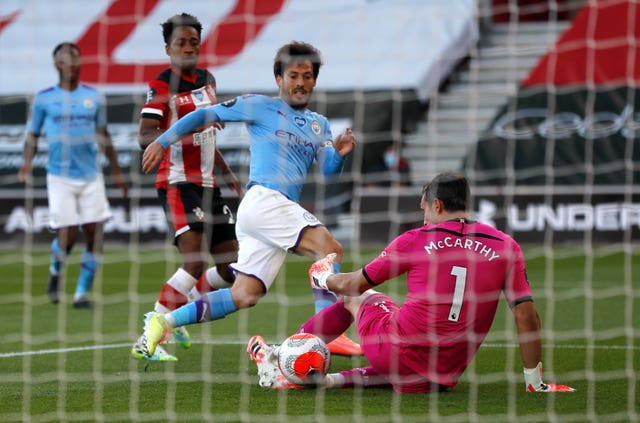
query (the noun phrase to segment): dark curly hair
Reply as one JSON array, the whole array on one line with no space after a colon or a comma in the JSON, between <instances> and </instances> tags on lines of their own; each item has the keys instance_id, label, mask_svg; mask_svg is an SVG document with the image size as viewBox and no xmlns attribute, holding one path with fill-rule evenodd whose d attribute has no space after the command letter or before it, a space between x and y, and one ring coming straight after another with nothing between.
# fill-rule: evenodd
<instances>
[{"instance_id":1,"label":"dark curly hair","mask_svg":"<svg viewBox=\"0 0 640 423\"><path fill-rule=\"evenodd\" d=\"M202 25L196 17L187 13L183 13L181 14L177 14L171 17L161 24L162 28L162 34L166 45L170 44L170 39L172 34L175 27L183 26L187 26L192 27L197 31L199 39L201 37Z\"/></svg>"}]
</instances>

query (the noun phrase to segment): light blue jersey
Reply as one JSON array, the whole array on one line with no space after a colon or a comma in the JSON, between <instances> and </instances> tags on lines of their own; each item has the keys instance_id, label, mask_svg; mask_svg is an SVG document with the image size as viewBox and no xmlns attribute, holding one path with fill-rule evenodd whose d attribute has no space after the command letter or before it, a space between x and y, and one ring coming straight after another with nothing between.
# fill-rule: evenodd
<instances>
[{"instance_id":1,"label":"light blue jersey","mask_svg":"<svg viewBox=\"0 0 640 423\"><path fill-rule=\"evenodd\" d=\"M48 144L48 155L47 172L53 175L88 181L95 179L100 171L99 165L98 148L96 140L96 128L106 126L106 110L104 98L98 91L81 83L73 92L62 89L57 85L38 93L35 97L31 107L31 116L27 126L28 131L38 136L42 135L46 136Z\"/></svg>"},{"instance_id":2,"label":"light blue jersey","mask_svg":"<svg viewBox=\"0 0 640 423\"><path fill-rule=\"evenodd\" d=\"M254 185L260 185L280 192L293 201L298 203L305 179L316 157L325 175L341 172L344 160L333 147L331 131L327 119L323 116L307 109L298 110L293 108L281 99L258 95L245 95L216 105L194 111L181 119L156 141L166 148L181 137L204 124L218 121L227 122L245 122L250 136L250 167L248 188Z\"/></svg>"}]
</instances>

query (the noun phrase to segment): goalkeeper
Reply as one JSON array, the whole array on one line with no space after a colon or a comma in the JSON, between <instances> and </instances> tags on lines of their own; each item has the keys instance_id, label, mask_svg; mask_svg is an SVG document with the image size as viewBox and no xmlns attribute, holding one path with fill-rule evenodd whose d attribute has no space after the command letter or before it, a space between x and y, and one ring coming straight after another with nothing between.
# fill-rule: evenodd
<instances>
[{"instance_id":1,"label":"goalkeeper","mask_svg":"<svg viewBox=\"0 0 640 423\"><path fill-rule=\"evenodd\" d=\"M298 331L315 334L328 342L343 332L355 321L363 352L371 366L326 375L325 387L342 387L391 385L396 392L422 392L443 391L454 387L480 347L492 324L502 291L514 315L523 365L526 390L531 392L574 391L567 386L544 383L542 379L542 348L540 320L532 299L532 292L527 280L523 256L519 245L511 237L488 225L471 220L467 210L470 194L467 179L460 173L441 173L423 187L420 209L424 210L424 226L403 233L387 246L379 256L362 269L348 273L333 273L333 254L313 264L309 272L312 285L344 296L339 301L308 320ZM261 385L281 389L291 388L274 364L277 348L269 347L259 335L249 341L248 352L257 364ZM387 295L376 292L371 288L407 273L408 294L401 308Z\"/></svg>"}]
</instances>

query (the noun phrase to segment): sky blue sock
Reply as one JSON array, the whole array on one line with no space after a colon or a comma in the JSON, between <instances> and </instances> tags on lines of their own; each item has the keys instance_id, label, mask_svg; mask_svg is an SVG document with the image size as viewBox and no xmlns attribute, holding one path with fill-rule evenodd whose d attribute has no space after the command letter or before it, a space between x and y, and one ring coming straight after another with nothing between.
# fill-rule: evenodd
<instances>
[{"instance_id":1,"label":"sky blue sock","mask_svg":"<svg viewBox=\"0 0 640 423\"><path fill-rule=\"evenodd\" d=\"M84 296L91 290L94 280L96 271L99 265L99 262L91 252L84 250L82 254L81 263L81 269L75 293L76 296Z\"/></svg>"},{"instance_id":2,"label":"sky blue sock","mask_svg":"<svg viewBox=\"0 0 640 423\"><path fill-rule=\"evenodd\" d=\"M50 269L49 272L54 275L59 275L64 263L64 255L60 249L57 237L52 240L51 246Z\"/></svg>"},{"instance_id":3,"label":"sky blue sock","mask_svg":"<svg viewBox=\"0 0 640 423\"><path fill-rule=\"evenodd\" d=\"M202 323L223 318L227 315L237 311L231 294L230 289L226 288L207 293L196 301L187 304L175 310L170 313L175 322L176 327L197 323Z\"/></svg>"}]
</instances>

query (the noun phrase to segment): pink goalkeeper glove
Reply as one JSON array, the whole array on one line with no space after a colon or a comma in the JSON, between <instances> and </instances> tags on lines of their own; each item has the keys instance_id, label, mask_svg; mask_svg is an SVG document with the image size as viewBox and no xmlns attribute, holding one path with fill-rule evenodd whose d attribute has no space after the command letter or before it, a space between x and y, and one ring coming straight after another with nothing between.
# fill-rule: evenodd
<instances>
[{"instance_id":1,"label":"pink goalkeeper glove","mask_svg":"<svg viewBox=\"0 0 640 423\"><path fill-rule=\"evenodd\" d=\"M566 385L545 384L542 380L542 364L540 361L535 368L531 369L524 368L525 385L528 392L574 392L574 389Z\"/></svg>"},{"instance_id":2,"label":"pink goalkeeper glove","mask_svg":"<svg viewBox=\"0 0 640 423\"><path fill-rule=\"evenodd\" d=\"M323 289L328 290L327 283L327 279L333 272L333 262L337 255L336 253L330 253L324 258L313 263L309 270L310 283L313 288Z\"/></svg>"}]
</instances>

